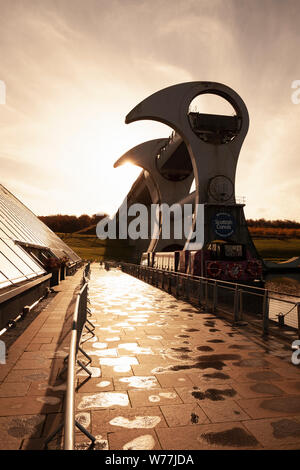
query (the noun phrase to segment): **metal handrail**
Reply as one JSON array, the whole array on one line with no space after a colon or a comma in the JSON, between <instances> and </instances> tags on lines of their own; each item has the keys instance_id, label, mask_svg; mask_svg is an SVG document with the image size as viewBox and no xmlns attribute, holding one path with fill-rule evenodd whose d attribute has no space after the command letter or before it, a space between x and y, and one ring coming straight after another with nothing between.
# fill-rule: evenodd
<instances>
[{"instance_id":1,"label":"metal handrail","mask_svg":"<svg viewBox=\"0 0 300 470\"><path fill-rule=\"evenodd\" d=\"M122 270L136 276L141 279L165 290L171 294L175 287L175 296L178 297L180 291L187 300L191 300L191 297L198 302L201 307L211 305L213 312L218 308L228 313L228 308L225 311L223 307L230 307L230 297L224 300L224 294L220 304L218 292L227 291L233 293L233 309L235 322L243 322L243 314L251 313L249 319L253 317L253 312L249 310L254 307L247 306L249 300L257 303L258 309L256 319L262 318L262 330L264 335L268 333L269 324L269 320L275 321L275 317L278 317L278 324L280 327L284 326L284 318L297 307L297 313L295 317L290 316L288 326L298 330L298 335L300 339L300 301L292 300L288 294L287 298L283 299L279 296L284 294L275 292L264 288L209 278L178 272L154 268L146 266L129 263L121 263ZM285 308L290 310L285 314L281 311ZM244 295L247 299L247 303L243 303ZM195 296L195 284L198 290ZM173 284L173 279L176 279L176 285ZM291 296L300 298L299 296ZM289 306L293 306L292 310Z\"/></svg>"},{"instance_id":2,"label":"metal handrail","mask_svg":"<svg viewBox=\"0 0 300 470\"><path fill-rule=\"evenodd\" d=\"M94 330L95 326L87 319L88 309L87 305L88 299L88 282L87 278L91 272L89 263L83 273L83 285L77 295L75 305L72 321L71 337L67 365L67 379L66 400L64 418L64 423L59 426L46 440L45 444L46 448L48 444L55 436L59 432L64 428L64 442L63 446L64 450L73 450L75 442L75 426L79 429L94 443L96 438L88 432L75 418L75 393L76 365L77 363L91 378L92 374L85 364L82 363L77 357L79 350L91 362L92 360L88 355L80 346L81 337L84 327L94 336L93 331L86 324L87 321Z\"/></svg>"},{"instance_id":3,"label":"metal handrail","mask_svg":"<svg viewBox=\"0 0 300 470\"><path fill-rule=\"evenodd\" d=\"M80 297L85 289L87 288L87 284L84 284L79 294L77 295L74 313L73 317L72 328L68 362L67 387L66 396L66 404L64 422L65 431L64 434L64 450L74 450L75 434L75 428L74 424L75 420L75 371L77 351L77 335L78 337L77 325L79 309Z\"/></svg>"}]
</instances>

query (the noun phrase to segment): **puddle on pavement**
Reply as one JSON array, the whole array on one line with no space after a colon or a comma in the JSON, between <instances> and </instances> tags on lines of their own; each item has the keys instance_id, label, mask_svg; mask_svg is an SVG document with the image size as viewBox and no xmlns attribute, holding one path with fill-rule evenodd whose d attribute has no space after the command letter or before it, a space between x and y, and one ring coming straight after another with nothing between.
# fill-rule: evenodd
<instances>
[{"instance_id":1,"label":"puddle on pavement","mask_svg":"<svg viewBox=\"0 0 300 470\"><path fill-rule=\"evenodd\" d=\"M38 381L49 378L48 377L48 374L41 372L37 373L35 373L28 375L24 376L25 379L32 381Z\"/></svg>"},{"instance_id":2,"label":"puddle on pavement","mask_svg":"<svg viewBox=\"0 0 300 470\"><path fill-rule=\"evenodd\" d=\"M96 367L94 367L88 366L89 371L92 373L92 378L97 378L101 376L101 372L100 368ZM87 373L82 369L80 370L79 370L77 374L78 376L82 376L87 377Z\"/></svg>"},{"instance_id":3,"label":"puddle on pavement","mask_svg":"<svg viewBox=\"0 0 300 470\"><path fill-rule=\"evenodd\" d=\"M225 431L217 432L211 432L202 434L198 439L204 440L208 443L214 445L220 445L226 447L254 447L259 445L258 441L251 435L247 433L244 429L236 427Z\"/></svg>"},{"instance_id":4,"label":"puddle on pavement","mask_svg":"<svg viewBox=\"0 0 300 470\"><path fill-rule=\"evenodd\" d=\"M223 361L203 361L192 364L181 365L175 364L177 365L170 366L163 368L161 368L160 372L169 371L167 370L176 371L192 369L198 369L202 370L210 368L218 370L222 370L226 365ZM154 372L152 369L152 373L156 373L158 372Z\"/></svg>"},{"instance_id":5,"label":"puddle on pavement","mask_svg":"<svg viewBox=\"0 0 300 470\"><path fill-rule=\"evenodd\" d=\"M147 322L149 317L150 316L143 316L141 317L135 316L133 317L128 317L128 321L133 322Z\"/></svg>"},{"instance_id":6,"label":"puddle on pavement","mask_svg":"<svg viewBox=\"0 0 300 470\"><path fill-rule=\"evenodd\" d=\"M110 392L102 392L92 395L84 396L78 405L78 409L81 410L93 408L101 408L114 406L118 405L119 406L128 406L129 402L128 397L126 393Z\"/></svg>"},{"instance_id":7,"label":"puddle on pavement","mask_svg":"<svg viewBox=\"0 0 300 470\"><path fill-rule=\"evenodd\" d=\"M213 343L217 343L215 344L220 343L224 343L225 341L224 340L216 339L211 339L213 340L209 340L206 342Z\"/></svg>"},{"instance_id":8,"label":"puddle on pavement","mask_svg":"<svg viewBox=\"0 0 300 470\"><path fill-rule=\"evenodd\" d=\"M128 383L130 387L137 388L149 389L158 387L157 379L153 376L148 376L142 377L144 376L133 376L131 377L125 377L120 379L119 381L124 383Z\"/></svg>"},{"instance_id":9,"label":"puddle on pavement","mask_svg":"<svg viewBox=\"0 0 300 470\"><path fill-rule=\"evenodd\" d=\"M173 392L160 392L160 393L156 395L152 395L148 397L148 400L151 402L158 402L162 399L161 398L171 399L175 399L177 396L177 394Z\"/></svg>"},{"instance_id":10,"label":"puddle on pavement","mask_svg":"<svg viewBox=\"0 0 300 470\"><path fill-rule=\"evenodd\" d=\"M280 439L286 438L289 437L299 437L300 439L300 422L289 419L281 419L280 421L272 422L271 425L273 429L273 434L275 438Z\"/></svg>"},{"instance_id":11,"label":"puddle on pavement","mask_svg":"<svg viewBox=\"0 0 300 470\"><path fill-rule=\"evenodd\" d=\"M139 437L138 437L127 443L123 446L123 450L152 450L155 446L155 441L152 435L144 435Z\"/></svg>"},{"instance_id":12,"label":"puddle on pavement","mask_svg":"<svg viewBox=\"0 0 300 470\"><path fill-rule=\"evenodd\" d=\"M197 359L199 361L218 361L220 360L227 361L225 360L229 361L241 359L241 356L238 354L209 354L211 355L206 355L198 356Z\"/></svg>"},{"instance_id":13,"label":"puddle on pavement","mask_svg":"<svg viewBox=\"0 0 300 470\"><path fill-rule=\"evenodd\" d=\"M228 349L234 349L241 350L245 350L249 348L249 346L236 344L232 344L228 346Z\"/></svg>"},{"instance_id":14,"label":"puddle on pavement","mask_svg":"<svg viewBox=\"0 0 300 470\"><path fill-rule=\"evenodd\" d=\"M117 357L117 350L114 348L111 349L92 350L90 350L86 351L87 354L92 356L103 357Z\"/></svg>"},{"instance_id":15,"label":"puddle on pavement","mask_svg":"<svg viewBox=\"0 0 300 470\"><path fill-rule=\"evenodd\" d=\"M120 333L120 330L115 330L110 327L100 327L102 328L98 328L102 331L106 331L113 334L116 333Z\"/></svg>"},{"instance_id":16,"label":"puddle on pavement","mask_svg":"<svg viewBox=\"0 0 300 470\"><path fill-rule=\"evenodd\" d=\"M227 389L223 390L210 388L211 389L207 389L205 392L195 391L191 392L192 396L198 400L203 400L208 399L212 401L222 401L226 399L223 397L231 397L235 396L237 392L233 389Z\"/></svg>"},{"instance_id":17,"label":"puddle on pavement","mask_svg":"<svg viewBox=\"0 0 300 470\"><path fill-rule=\"evenodd\" d=\"M83 413L77 413L75 416L75 418L80 424L86 428L88 428L90 424L91 420L90 413L86 413L82 412Z\"/></svg>"},{"instance_id":18,"label":"puddle on pavement","mask_svg":"<svg viewBox=\"0 0 300 470\"><path fill-rule=\"evenodd\" d=\"M112 383L109 381L103 381L99 382L96 386L100 388L104 388L110 385Z\"/></svg>"},{"instance_id":19,"label":"puddle on pavement","mask_svg":"<svg viewBox=\"0 0 300 470\"><path fill-rule=\"evenodd\" d=\"M119 416L114 418L109 422L112 425L130 429L148 429L153 428L159 424L161 420L162 419L158 416L135 416L135 418L131 420L127 418L121 417L123 416Z\"/></svg>"},{"instance_id":20,"label":"puddle on pavement","mask_svg":"<svg viewBox=\"0 0 300 470\"><path fill-rule=\"evenodd\" d=\"M46 418L40 415L36 415L38 416L14 417L13 417L9 423L8 430L7 428L7 433L11 436L16 438L20 438L26 436L34 437L36 434L40 434L42 424Z\"/></svg>"},{"instance_id":21,"label":"puddle on pavement","mask_svg":"<svg viewBox=\"0 0 300 470\"><path fill-rule=\"evenodd\" d=\"M95 342L94 342L92 346L97 349L103 349L107 348L107 343Z\"/></svg>"},{"instance_id":22,"label":"puddle on pavement","mask_svg":"<svg viewBox=\"0 0 300 470\"><path fill-rule=\"evenodd\" d=\"M67 387L67 384L65 383L55 386L48 385L47 383L41 383L43 384L39 384L38 387L39 390L45 390L49 389L55 392L56 391L65 391Z\"/></svg>"},{"instance_id":23,"label":"puddle on pavement","mask_svg":"<svg viewBox=\"0 0 300 470\"><path fill-rule=\"evenodd\" d=\"M220 379L225 380L230 378L230 376L226 374L220 372L216 372L216 373L207 374L203 374L203 378L204 377L215 379Z\"/></svg>"},{"instance_id":24,"label":"puddle on pavement","mask_svg":"<svg viewBox=\"0 0 300 470\"><path fill-rule=\"evenodd\" d=\"M191 413L191 420L192 424L197 424L199 420L199 416L197 414L193 413Z\"/></svg>"},{"instance_id":25,"label":"puddle on pavement","mask_svg":"<svg viewBox=\"0 0 300 470\"><path fill-rule=\"evenodd\" d=\"M133 353L138 354L152 355L154 354L150 347L141 347L136 343L124 343L118 345L118 349L124 349Z\"/></svg>"},{"instance_id":26,"label":"puddle on pavement","mask_svg":"<svg viewBox=\"0 0 300 470\"><path fill-rule=\"evenodd\" d=\"M197 350L205 352L211 351L215 350L211 347L209 346L204 346L206 345L197 347Z\"/></svg>"},{"instance_id":27,"label":"puddle on pavement","mask_svg":"<svg viewBox=\"0 0 300 470\"><path fill-rule=\"evenodd\" d=\"M281 389L274 385L269 383L256 383L251 385L250 384L250 389L255 392L258 393L262 393L272 395L282 395L283 393L283 391Z\"/></svg>"},{"instance_id":28,"label":"puddle on pavement","mask_svg":"<svg viewBox=\"0 0 300 470\"><path fill-rule=\"evenodd\" d=\"M108 358L100 358L99 361L100 365L113 367L115 372L127 372L131 370L131 365L137 365L138 363L137 359L134 357L126 356L122 356L124 357Z\"/></svg>"},{"instance_id":29,"label":"puddle on pavement","mask_svg":"<svg viewBox=\"0 0 300 470\"><path fill-rule=\"evenodd\" d=\"M269 367L270 365L271 364L263 359L243 359L236 363L233 363L234 366L243 367L254 367L252 368L258 367L256 368L263 367Z\"/></svg>"},{"instance_id":30,"label":"puddle on pavement","mask_svg":"<svg viewBox=\"0 0 300 470\"><path fill-rule=\"evenodd\" d=\"M172 347L171 349L176 352L191 352L191 349L190 349L186 347L180 347L176 348Z\"/></svg>"},{"instance_id":31,"label":"puddle on pavement","mask_svg":"<svg viewBox=\"0 0 300 470\"><path fill-rule=\"evenodd\" d=\"M275 372L267 370L262 371L253 372L246 374L246 377L250 379L259 381L270 380L281 379L281 376Z\"/></svg>"},{"instance_id":32,"label":"puddle on pavement","mask_svg":"<svg viewBox=\"0 0 300 470\"><path fill-rule=\"evenodd\" d=\"M36 400L42 403L49 405L56 405L61 402L61 399L56 397L53 397L48 396L44 397L37 397Z\"/></svg>"},{"instance_id":33,"label":"puddle on pavement","mask_svg":"<svg viewBox=\"0 0 300 470\"><path fill-rule=\"evenodd\" d=\"M269 399L262 402L261 402L259 406L264 409L268 410L299 414L297 413L300 413L300 402L299 397L296 397L290 396L288 397L281 397Z\"/></svg>"}]
</instances>

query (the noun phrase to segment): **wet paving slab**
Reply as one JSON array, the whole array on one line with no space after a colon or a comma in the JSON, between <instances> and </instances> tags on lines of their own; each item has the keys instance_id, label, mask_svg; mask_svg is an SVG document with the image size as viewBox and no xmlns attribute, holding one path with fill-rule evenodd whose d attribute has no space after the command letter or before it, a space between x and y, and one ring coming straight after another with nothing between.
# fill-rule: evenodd
<instances>
[{"instance_id":1,"label":"wet paving slab","mask_svg":"<svg viewBox=\"0 0 300 470\"><path fill-rule=\"evenodd\" d=\"M85 380L85 374L81 372L78 381L79 387L76 398L77 413L81 414L91 430L106 449L243 449L288 448L300 442L298 427L300 408L299 368L291 364L291 352L280 343L253 340L245 331L216 316L195 307L139 280L114 269L108 272L93 264L89 290L96 336L85 343L84 348L92 357L93 379ZM77 434L81 448L88 444Z\"/></svg>"},{"instance_id":2,"label":"wet paving slab","mask_svg":"<svg viewBox=\"0 0 300 470\"><path fill-rule=\"evenodd\" d=\"M25 329L8 350L7 363L0 366L0 429L1 433L0 450L19 449L43 449L47 436L63 421L64 395L66 386L65 379L57 378L63 367L63 360L69 348L69 341L68 332L70 328L67 319L72 317L74 309L75 291L79 287L83 272L79 270L73 276L69 277L56 288L57 293L42 311L35 318L29 326ZM49 448L61 448L61 439L55 439Z\"/></svg>"}]
</instances>

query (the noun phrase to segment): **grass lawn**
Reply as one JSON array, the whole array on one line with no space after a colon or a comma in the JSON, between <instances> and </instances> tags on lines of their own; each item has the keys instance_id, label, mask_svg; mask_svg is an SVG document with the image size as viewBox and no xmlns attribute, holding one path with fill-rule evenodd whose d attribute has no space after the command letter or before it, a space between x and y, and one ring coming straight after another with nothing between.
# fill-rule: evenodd
<instances>
[{"instance_id":1,"label":"grass lawn","mask_svg":"<svg viewBox=\"0 0 300 470\"><path fill-rule=\"evenodd\" d=\"M296 256L300 256L300 238L286 239L282 240L274 238L263 238L255 239L253 236L253 241L258 251L262 258L274 261L283 261L291 258Z\"/></svg>"},{"instance_id":2,"label":"grass lawn","mask_svg":"<svg viewBox=\"0 0 300 470\"><path fill-rule=\"evenodd\" d=\"M133 247L129 247L126 242L126 240L100 240L95 236L76 233L56 233L59 237L83 259L89 260L100 261L105 259L130 260L132 255Z\"/></svg>"}]
</instances>

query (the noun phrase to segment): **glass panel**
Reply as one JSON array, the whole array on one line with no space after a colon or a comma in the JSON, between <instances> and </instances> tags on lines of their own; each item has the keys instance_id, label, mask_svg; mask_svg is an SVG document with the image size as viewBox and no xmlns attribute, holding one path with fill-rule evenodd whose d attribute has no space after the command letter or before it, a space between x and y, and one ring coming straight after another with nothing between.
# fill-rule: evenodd
<instances>
[{"instance_id":1,"label":"glass panel","mask_svg":"<svg viewBox=\"0 0 300 470\"><path fill-rule=\"evenodd\" d=\"M28 278L35 277L36 273L32 271L32 269L17 255L13 249L13 247L9 247L3 240L0 240L0 251L18 270Z\"/></svg>"},{"instance_id":2,"label":"glass panel","mask_svg":"<svg viewBox=\"0 0 300 470\"><path fill-rule=\"evenodd\" d=\"M0 251L0 260L1 272L9 279L14 283L26 280L26 277L8 260Z\"/></svg>"},{"instance_id":3,"label":"glass panel","mask_svg":"<svg viewBox=\"0 0 300 470\"><path fill-rule=\"evenodd\" d=\"M0 271L0 289L8 286L12 284L11 283Z\"/></svg>"},{"instance_id":4,"label":"glass panel","mask_svg":"<svg viewBox=\"0 0 300 470\"><path fill-rule=\"evenodd\" d=\"M33 273L40 275L41 274L45 273L45 272L40 265L35 262L26 252L24 249L16 244L11 240L7 241L6 239L5 242L19 257L19 258L23 260ZM24 274L26 274L25 271Z\"/></svg>"},{"instance_id":5,"label":"glass panel","mask_svg":"<svg viewBox=\"0 0 300 470\"><path fill-rule=\"evenodd\" d=\"M18 233L18 237L16 239L20 241L27 241L34 244L41 244L41 240L35 236L35 235L22 221L18 215L19 211L17 207L16 209L15 214L11 208L4 204L0 201L0 210L5 216L6 226L9 225L10 229Z\"/></svg>"}]
</instances>

